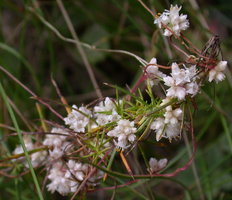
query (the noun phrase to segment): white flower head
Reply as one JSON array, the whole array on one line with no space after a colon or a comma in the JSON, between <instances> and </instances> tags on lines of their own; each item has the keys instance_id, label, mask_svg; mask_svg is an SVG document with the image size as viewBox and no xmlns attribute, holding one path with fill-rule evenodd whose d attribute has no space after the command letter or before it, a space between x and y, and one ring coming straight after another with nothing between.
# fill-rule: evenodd
<instances>
[{"instance_id":1,"label":"white flower head","mask_svg":"<svg viewBox=\"0 0 232 200\"><path fill-rule=\"evenodd\" d=\"M177 121L177 118L173 117L167 120L167 115L166 118L160 117L154 120L155 121L151 124L150 129L155 130L156 134L156 141L160 141L163 138L167 138L170 142L174 137L174 139L178 137L179 137L181 130L181 126L180 121ZM177 115L181 115L181 114L177 112Z\"/></svg>"},{"instance_id":2,"label":"white flower head","mask_svg":"<svg viewBox=\"0 0 232 200\"><path fill-rule=\"evenodd\" d=\"M116 127L112 130L107 133L108 136L112 137L117 138L117 141L115 141L116 146L117 146L120 148L125 149L129 147L131 143L135 141L136 137L134 133L137 131L137 128L134 127L134 123L132 120L132 122L128 120L124 119L120 119L122 120L119 120Z\"/></svg>"},{"instance_id":3,"label":"white flower head","mask_svg":"<svg viewBox=\"0 0 232 200\"><path fill-rule=\"evenodd\" d=\"M156 141L158 141L162 138L168 138L170 142L173 138L177 138L180 135L181 123L183 115L183 112L181 108L177 108L173 109L174 108L170 105L165 107L165 112L163 115L163 117L159 117L154 120L151 124L150 129L155 130L156 134ZM166 98L162 100L161 106L167 104L169 101L170 103L170 98Z\"/></svg>"},{"instance_id":4,"label":"white flower head","mask_svg":"<svg viewBox=\"0 0 232 200\"><path fill-rule=\"evenodd\" d=\"M217 65L212 69L209 72L209 82L212 82L213 80L217 83L225 79L225 75L224 72L227 66L227 61L219 61Z\"/></svg>"},{"instance_id":5,"label":"white flower head","mask_svg":"<svg viewBox=\"0 0 232 200\"><path fill-rule=\"evenodd\" d=\"M174 34L178 36L180 36L180 32L187 29L189 26L189 22L187 18L187 15L179 14L180 9L181 11L181 5L179 8L176 4L175 6L171 5L170 10L166 10L153 22L158 25L159 28L164 28L164 32L163 34L168 37Z\"/></svg>"},{"instance_id":6,"label":"white flower head","mask_svg":"<svg viewBox=\"0 0 232 200\"><path fill-rule=\"evenodd\" d=\"M66 118L64 118L64 120L66 125L67 125L76 132L85 132L85 128L88 124L90 122L91 112L91 111L87 109L88 108L81 106L83 107L76 108L78 107L74 105L72 106L73 110L72 108L71 114L70 112Z\"/></svg>"},{"instance_id":7,"label":"white flower head","mask_svg":"<svg viewBox=\"0 0 232 200\"><path fill-rule=\"evenodd\" d=\"M50 182L47 186L48 190L52 192L53 193L56 191L60 193L62 195L66 195L70 193L74 193L76 191L80 184L80 182L84 180L86 176L89 172L90 166L86 164L72 160L70 160L66 163L64 163L60 161L53 163L53 164L50 169L49 167L48 179ZM98 169L97 172L90 177L86 183L88 185L96 185L98 180L98 179L102 177L102 174Z\"/></svg>"},{"instance_id":8,"label":"white flower head","mask_svg":"<svg viewBox=\"0 0 232 200\"><path fill-rule=\"evenodd\" d=\"M193 96L194 96L198 93L199 87L196 81L197 77L198 79L197 75L196 66L194 65L189 68L186 68L184 65L184 68L178 68L180 67L176 64L178 63L173 63L171 67L172 70L171 75L171 76L164 77L163 80L165 85L170 86L168 87L166 96L168 97L177 98L180 100L184 100L186 95L190 94Z\"/></svg>"},{"instance_id":9,"label":"white flower head","mask_svg":"<svg viewBox=\"0 0 232 200\"><path fill-rule=\"evenodd\" d=\"M94 117L96 117L96 121L98 125L103 126L101 125L105 125L111 122L117 121L121 118L119 114L116 112L115 103L108 97L106 97L105 100L100 102L99 105L95 106L93 110L94 110Z\"/></svg>"},{"instance_id":10,"label":"white flower head","mask_svg":"<svg viewBox=\"0 0 232 200\"><path fill-rule=\"evenodd\" d=\"M49 171L48 178L51 182L47 185L48 191L49 191L53 193L56 191L63 195L65 195L71 192L70 183L71 181L67 178L65 176L67 169L65 165L61 162L58 162L54 163ZM77 188L76 186L75 190ZM74 185L73 183L72 185Z\"/></svg>"}]
</instances>

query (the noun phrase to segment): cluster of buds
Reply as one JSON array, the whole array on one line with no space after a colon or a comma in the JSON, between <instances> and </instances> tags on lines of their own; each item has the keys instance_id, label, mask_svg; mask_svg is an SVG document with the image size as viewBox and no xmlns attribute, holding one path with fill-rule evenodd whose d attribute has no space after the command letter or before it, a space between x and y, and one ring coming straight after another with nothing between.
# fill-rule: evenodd
<instances>
[{"instance_id":1,"label":"cluster of buds","mask_svg":"<svg viewBox=\"0 0 232 200\"><path fill-rule=\"evenodd\" d=\"M195 58L179 64L175 62L168 66L159 65L156 58L152 58L144 70L143 76L146 77L147 83L148 91L152 91L152 87L162 84L165 91L162 99L151 96L157 100L151 99L151 105L138 96L133 103L133 98L136 94L131 94L132 98L114 99L107 97L96 105L92 107L80 106L73 105L71 110L67 117L63 118L65 124L54 126L49 134L46 134L42 144L48 148L47 151L37 152L31 155L32 165L36 167L46 164L46 168L48 172L47 178L50 182L47 186L48 190L52 192L56 191L64 195L75 192L83 180L87 178L86 186L90 186L96 185L103 176L103 172L96 170L92 173L93 167L90 163L104 163L104 167L108 159L107 152L111 152L115 148L121 151L125 151L136 145L144 130L148 128L151 133L155 133L157 143L164 137L171 141L180 137L182 132L185 131L184 111L183 107L187 100L193 98L199 93L204 80L207 78L209 82L215 81L217 83L225 78L224 72L227 65L227 61L219 61L215 58L208 57L207 49L202 55L196 48L191 56ZM189 26L187 15L179 14L181 7L175 6L171 6L170 10L166 10L155 19L155 22L159 28L164 30L163 34L168 37L177 36L180 40L182 37L181 31L186 30ZM167 166L167 159L158 160L151 157L147 170L152 174L156 174ZM35 146L29 137L25 137L26 148L31 151ZM17 147L14 152L16 155L23 152L21 147ZM82 162L81 157L89 158L90 164ZM170 73L161 71L161 67L172 71ZM149 121L145 119L150 116ZM148 113L154 113L150 115Z\"/></svg>"}]
</instances>

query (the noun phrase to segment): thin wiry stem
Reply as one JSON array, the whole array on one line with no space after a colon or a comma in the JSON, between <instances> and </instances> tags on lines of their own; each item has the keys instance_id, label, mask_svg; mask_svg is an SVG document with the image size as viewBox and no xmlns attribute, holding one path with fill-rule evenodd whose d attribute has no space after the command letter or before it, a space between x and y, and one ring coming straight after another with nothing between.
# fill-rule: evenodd
<instances>
[{"instance_id":1,"label":"thin wiry stem","mask_svg":"<svg viewBox=\"0 0 232 200\"><path fill-rule=\"evenodd\" d=\"M196 167L194 160L193 159L192 165L191 165L193 173L196 183L198 191L199 191L201 200L204 200L205 199L203 193L202 187L200 183L199 177ZM190 146L189 141L186 134L183 134L184 141L187 149L188 155L190 158L191 156L191 150Z\"/></svg>"},{"instance_id":2,"label":"thin wiry stem","mask_svg":"<svg viewBox=\"0 0 232 200\"><path fill-rule=\"evenodd\" d=\"M85 43L79 41L73 40L75 39L68 38L64 36L51 24L44 18L37 13L34 9L29 7L28 10L37 16L42 23L54 33L57 37L66 42L74 44L78 44L86 48L91 50L104 52L113 53L118 53L128 55L133 57L137 60L144 66L145 66L148 64L145 60L138 56L132 53L125 50L110 49L106 49L98 48L96 46Z\"/></svg>"},{"instance_id":3,"label":"thin wiry stem","mask_svg":"<svg viewBox=\"0 0 232 200\"><path fill-rule=\"evenodd\" d=\"M17 107L11 99L7 96L9 102L11 106L21 119L28 128L28 129L32 131L33 130L33 126L32 126L31 122L26 119L23 114Z\"/></svg>"},{"instance_id":4,"label":"thin wiry stem","mask_svg":"<svg viewBox=\"0 0 232 200\"><path fill-rule=\"evenodd\" d=\"M82 47L80 44L80 41L76 32L74 28L70 18L63 4L62 0L56 0L57 3L60 10L61 11L67 25L70 32L72 36L78 43L76 43L76 47L79 52L81 56L88 73L91 81L93 85L95 90L98 97L98 98L102 98L103 96L100 89L95 77L94 73L90 64L88 60L87 56Z\"/></svg>"},{"instance_id":5,"label":"thin wiry stem","mask_svg":"<svg viewBox=\"0 0 232 200\"><path fill-rule=\"evenodd\" d=\"M168 41L166 37L164 37L161 30L159 30L160 34L161 34L164 41L165 46L166 48L167 54L170 59L174 58L173 57L170 47L170 44L169 46ZM155 8L152 9L155 11L153 11L147 7L145 3L141 0L136 0L155 18L156 16L156 12Z\"/></svg>"},{"instance_id":6,"label":"thin wiry stem","mask_svg":"<svg viewBox=\"0 0 232 200\"><path fill-rule=\"evenodd\" d=\"M57 94L59 97L62 104L67 105L68 105L68 104L65 97L63 96L56 82L51 75L51 79L52 83L56 90ZM67 106L65 106L66 112L69 113L71 112L71 108Z\"/></svg>"},{"instance_id":7,"label":"thin wiry stem","mask_svg":"<svg viewBox=\"0 0 232 200\"><path fill-rule=\"evenodd\" d=\"M194 160L192 162L191 168L192 167L193 174L196 182L197 188L198 192L199 190L200 195L200 199L203 200L205 199L204 195L200 181L198 173L196 167ZM184 140L187 150L189 158L190 158L192 153L191 151L190 144L188 138L186 134L183 134ZM188 109L191 120L191 123L193 123L191 113L190 108L188 105Z\"/></svg>"},{"instance_id":8,"label":"thin wiry stem","mask_svg":"<svg viewBox=\"0 0 232 200\"><path fill-rule=\"evenodd\" d=\"M151 15L155 18L155 15L152 11L152 10L147 7L145 3L141 0L137 0Z\"/></svg>"},{"instance_id":9,"label":"thin wiry stem","mask_svg":"<svg viewBox=\"0 0 232 200\"><path fill-rule=\"evenodd\" d=\"M172 59L173 58L173 54L171 50L170 45L168 42L168 39L163 35L162 30L158 28L159 31L162 38L164 42L165 48L169 59ZM152 10L152 12L153 12L155 16L157 12L152 3L154 2L151 2L151 0L150 1L151 6Z\"/></svg>"},{"instance_id":10,"label":"thin wiry stem","mask_svg":"<svg viewBox=\"0 0 232 200\"><path fill-rule=\"evenodd\" d=\"M24 89L30 94L32 95L34 99L38 100L39 102L45 106L53 113L62 120L63 120L63 117L57 112L47 103L45 102L41 99L32 91L25 85L21 82L13 75L4 68L5 67L0 66L0 70L2 71L14 81Z\"/></svg>"}]
</instances>

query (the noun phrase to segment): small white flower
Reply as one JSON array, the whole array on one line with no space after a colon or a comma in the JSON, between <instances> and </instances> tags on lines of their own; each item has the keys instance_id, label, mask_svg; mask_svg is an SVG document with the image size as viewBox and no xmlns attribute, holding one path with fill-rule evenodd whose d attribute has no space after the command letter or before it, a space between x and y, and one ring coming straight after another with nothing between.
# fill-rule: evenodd
<instances>
[{"instance_id":1,"label":"small white flower","mask_svg":"<svg viewBox=\"0 0 232 200\"><path fill-rule=\"evenodd\" d=\"M152 58L148 64L149 65L146 69L146 72L148 76L148 79L147 80L151 86L156 85L159 83L160 79L166 76L165 74L160 71L159 70L158 66L157 65L157 60L156 58Z\"/></svg>"},{"instance_id":2,"label":"small white flower","mask_svg":"<svg viewBox=\"0 0 232 200\"><path fill-rule=\"evenodd\" d=\"M150 129L155 130L156 132L156 141L158 141L163 137L165 125L164 121L165 119L160 117L160 118L155 119L153 123L151 124Z\"/></svg>"},{"instance_id":3,"label":"small white flower","mask_svg":"<svg viewBox=\"0 0 232 200\"><path fill-rule=\"evenodd\" d=\"M45 151L39 151L34 153L33 153L30 155L31 163L33 167L37 167L45 162L45 160L47 156L47 152ZM27 151L29 151L38 148L32 141L30 137L26 136L23 137L23 138ZM13 153L14 154L19 154L24 153L23 149L21 145L18 145L15 149ZM23 158L24 159L20 158L15 160L23 160L23 163L25 167L29 168L28 162Z\"/></svg>"},{"instance_id":4,"label":"small white flower","mask_svg":"<svg viewBox=\"0 0 232 200\"><path fill-rule=\"evenodd\" d=\"M194 82L187 83L185 86L186 91L189 95L190 93L192 98L193 97L199 92L199 84L198 86L197 82L194 81Z\"/></svg>"},{"instance_id":5,"label":"small white flower","mask_svg":"<svg viewBox=\"0 0 232 200\"><path fill-rule=\"evenodd\" d=\"M77 162L73 160L70 160L65 164L60 161L53 163L53 164L50 169L49 167L48 179L50 182L47 186L48 190L52 192L53 193L56 191L63 195L66 195L70 193L74 193L77 189L79 186L80 182L84 180L86 176L89 172L90 167L88 164L84 164L80 162ZM97 170L97 172L91 177L90 177L86 183L88 185L96 185L99 178L102 178L103 173L101 171Z\"/></svg>"},{"instance_id":6,"label":"small white flower","mask_svg":"<svg viewBox=\"0 0 232 200\"><path fill-rule=\"evenodd\" d=\"M26 148L28 151L33 149L34 148L34 144L32 142L31 138L27 136L24 136L23 138L25 146L26 146ZM20 154L24 152L22 146L20 145L18 145L13 152L13 154Z\"/></svg>"},{"instance_id":7,"label":"small white flower","mask_svg":"<svg viewBox=\"0 0 232 200\"><path fill-rule=\"evenodd\" d=\"M148 171L152 173L154 173L158 172L166 167L168 160L166 158L158 160L154 158L150 158L149 163L149 167Z\"/></svg>"},{"instance_id":8,"label":"small white flower","mask_svg":"<svg viewBox=\"0 0 232 200\"><path fill-rule=\"evenodd\" d=\"M173 111L171 106L169 106L165 109L167 110L164 115L165 119L165 123L176 124L177 124L180 119L181 121L183 111L179 108L177 108L174 110Z\"/></svg>"},{"instance_id":9,"label":"small white flower","mask_svg":"<svg viewBox=\"0 0 232 200\"><path fill-rule=\"evenodd\" d=\"M180 7L171 5L170 10L166 10L153 22L158 25L159 28L164 28L164 36L171 37L169 36L173 35L173 31L177 36L180 36L180 32L187 29L189 26L189 22L187 18L187 15L179 14L180 9L181 11L181 5Z\"/></svg>"},{"instance_id":10,"label":"small white flower","mask_svg":"<svg viewBox=\"0 0 232 200\"><path fill-rule=\"evenodd\" d=\"M33 167L37 167L41 165L42 163L43 165L47 156L47 152L45 151L39 151L37 152L36 152L32 154L31 155L31 162ZM26 167L30 168L29 167L28 163L27 162Z\"/></svg>"},{"instance_id":11,"label":"small white flower","mask_svg":"<svg viewBox=\"0 0 232 200\"><path fill-rule=\"evenodd\" d=\"M177 138L180 134L180 130L181 128L180 123L182 119L183 113L182 109L178 108L177 108L173 110L172 107L173 106L168 106L165 108L166 112L164 113L164 117L160 117L154 120L151 125L150 128L150 129L155 130L156 134L156 141L159 141L162 137L167 138L171 141L173 138ZM163 100L165 101L163 102L162 103L162 104L166 104L169 100L168 98Z\"/></svg>"},{"instance_id":12,"label":"small white flower","mask_svg":"<svg viewBox=\"0 0 232 200\"><path fill-rule=\"evenodd\" d=\"M167 124L166 128L165 129L165 137L169 139L170 142L174 137L174 139L179 137L181 132L181 125L179 121L178 123L172 124Z\"/></svg>"},{"instance_id":13,"label":"small white flower","mask_svg":"<svg viewBox=\"0 0 232 200\"><path fill-rule=\"evenodd\" d=\"M100 126L105 125L111 122L117 121L121 118L119 114L116 112L115 108L115 104L109 97L105 97L107 98L103 101L98 104L100 105L95 106L94 109L94 117L96 117L96 121ZM104 113L105 112L107 113Z\"/></svg>"},{"instance_id":14,"label":"small white flower","mask_svg":"<svg viewBox=\"0 0 232 200\"><path fill-rule=\"evenodd\" d=\"M54 133L52 134L47 134L45 140L43 141L43 145L49 146L53 146L57 147L62 145L62 144L66 139L67 136L64 135L69 135L69 133L63 129L61 128L54 128L56 127L52 128L51 133ZM65 134L63 135L58 135L60 134Z\"/></svg>"},{"instance_id":15,"label":"small white flower","mask_svg":"<svg viewBox=\"0 0 232 200\"><path fill-rule=\"evenodd\" d=\"M73 175L77 180L81 181L85 179L84 178L88 171L88 166L87 164L83 164L79 162L75 162L74 160L69 160L67 164L68 168L68 169L65 175L66 178L70 178L71 180L72 176Z\"/></svg>"},{"instance_id":16,"label":"small white flower","mask_svg":"<svg viewBox=\"0 0 232 200\"><path fill-rule=\"evenodd\" d=\"M136 137L134 134L137 130L134 126L134 122L128 121L130 120L122 119L120 120L119 120L116 127L112 130L107 133L108 136L117 138L117 142L115 141L116 146L121 147L119 148L125 149L129 147L130 145L127 143L129 142L131 143L135 141Z\"/></svg>"},{"instance_id":17,"label":"small white flower","mask_svg":"<svg viewBox=\"0 0 232 200\"><path fill-rule=\"evenodd\" d=\"M67 125L76 132L85 132L85 128L90 121L91 113L92 112L85 107L76 108L78 107L74 105L71 107L73 108L71 112L65 119L64 117L65 124ZM78 112L79 111L81 112Z\"/></svg>"},{"instance_id":18,"label":"small white flower","mask_svg":"<svg viewBox=\"0 0 232 200\"><path fill-rule=\"evenodd\" d=\"M65 177L65 173L67 172L67 168L64 166L62 162L57 162L53 164L49 172L48 177L48 178L51 182L47 185L48 191L49 191L53 193L56 191L63 195L65 195L71 192L70 187L70 180L66 178Z\"/></svg>"},{"instance_id":19,"label":"small white flower","mask_svg":"<svg viewBox=\"0 0 232 200\"><path fill-rule=\"evenodd\" d=\"M99 105L95 106L94 108L94 112L104 112L113 110L115 107L115 105L113 101L108 97L106 97L105 100L100 102Z\"/></svg>"},{"instance_id":20,"label":"small white flower","mask_svg":"<svg viewBox=\"0 0 232 200\"><path fill-rule=\"evenodd\" d=\"M163 80L165 85L170 86L168 87L166 96L169 97L175 98L176 97L180 100L184 100L186 95L190 94L193 96L194 96L198 93L199 87L196 81L197 77L198 79L197 75L196 66L194 65L189 68L180 69L178 65L175 63L173 63L171 67L172 71L171 76L164 77Z\"/></svg>"},{"instance_id":21,"label":"small white flower","mask_svg":"<svg viewBox=\"0 0 232 200\"><path fill-rule=\"evenodd\" d=\"M214 68L209 71L209 82L212 82L213 80L217 83L223 80L224 80L225 76L225 74L223 73L225 70L227 66L227 61L220 61Z\"/></svg>"}]
</instances>

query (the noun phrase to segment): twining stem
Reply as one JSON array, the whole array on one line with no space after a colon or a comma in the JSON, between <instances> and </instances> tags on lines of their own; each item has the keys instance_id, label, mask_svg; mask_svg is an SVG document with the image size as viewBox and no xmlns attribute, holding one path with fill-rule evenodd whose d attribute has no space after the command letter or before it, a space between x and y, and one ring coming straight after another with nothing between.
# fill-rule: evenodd
<instances>
[{"instance_id":1,"label":"twining stem","mask_svg":"<svg viewBox=\"0 0 232 200\"><path fill-rule=\"evenodd\" d=\"M112 53L118 53L128 55L133 57L137 60L144 66L148 65L147 64L147 62L145 60L138 56L137 55L125 50L111 49L107 49L97 48L96 46L92 45L79 41L73 40L75 39L68 38L64 36L50 23L47 20L37 13L36 12L33 8L30 7L26 9L31 12L37 16L40 21L60 39L66 42L78 45L80 45L85 48L95 51L98 51Z\"/></svg>"}]
</instances>

